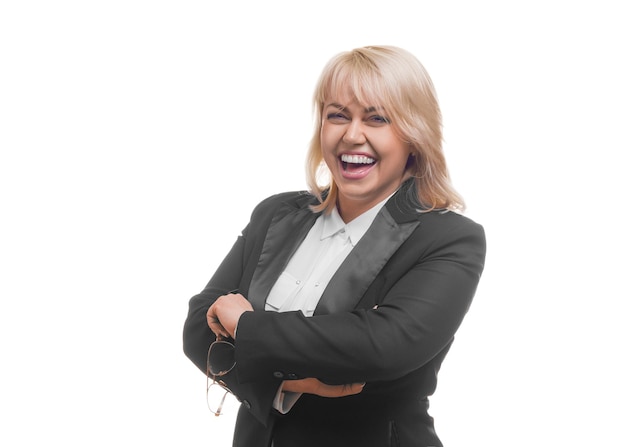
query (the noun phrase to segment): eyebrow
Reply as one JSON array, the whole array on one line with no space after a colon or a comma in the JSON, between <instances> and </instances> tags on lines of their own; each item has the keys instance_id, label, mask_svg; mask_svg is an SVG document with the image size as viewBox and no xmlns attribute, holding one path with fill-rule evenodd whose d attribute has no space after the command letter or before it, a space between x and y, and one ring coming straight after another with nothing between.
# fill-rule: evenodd
<instances>
[{"instance_id":1,"label":"eyebrow","mask_svg":"<svg viewBox=\"0 0 626 447\"><path fill-rule=\"evenodd\" d=\"M373 106L365 109L365 113L369 113L377 111L382 110L384 111L384 107L379 107Z\"/></svg>"},{"instance_id":2,"label":"eyebrow","mask_svg":"<svg viewBox=\"0 0 626 447\"><path fill-rule=\"evenodd\" d=\"M364 109L364 113L369 113L374 112L380 110L384 110L384 107L380 107L372 106ZM337 103L332 103L328 104L328 107L334 107L340 110L345 110L346 108L347 107Z\"/></svg>"},{"instance_id":3,"label":"eyebrow","mask_svg":"<svg viewBox=\"0 0 626 447\"><path fill-rule=\"evenodd\" d=\"M331 103L326 106L331 107L332 107L342 110L346 109L344 108L346 107L342 105L337 103Z\"/></svg>"}]
</instances>

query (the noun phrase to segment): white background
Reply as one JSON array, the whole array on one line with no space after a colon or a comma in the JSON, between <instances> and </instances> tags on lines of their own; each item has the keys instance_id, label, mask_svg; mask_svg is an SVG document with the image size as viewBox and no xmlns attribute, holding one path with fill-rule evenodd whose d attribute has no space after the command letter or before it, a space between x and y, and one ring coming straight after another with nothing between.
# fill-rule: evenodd
<instances>
[{"instance_id":1,"label":"white background","mask_svg":"<svg viewBox=\"0 0 626 447\"><path fill-rule=\"evenodd\" d=\"M305 2L117 1L23 1L0 2L0 268L1 444L7 446L230 445L235 408L231 406L224 417L214 418L204 406L204 377L181 352L181 332L189 298L201 290L261 199L276 192L304 188L304 156L312 130L311 94L322 65L337 52L371 44L392 44L411 50L427 67L437 87L444 117L446 150L454 183L468 201L467 215L486 226L489 247L487 266L473 306L441 371L439 389L432 400L432 412L445 447L626 445L623 429L625 392L623 305L624 297L623 164L626 87L624 16L617 1L325 1Z\"/></svg>"}]
</instances>

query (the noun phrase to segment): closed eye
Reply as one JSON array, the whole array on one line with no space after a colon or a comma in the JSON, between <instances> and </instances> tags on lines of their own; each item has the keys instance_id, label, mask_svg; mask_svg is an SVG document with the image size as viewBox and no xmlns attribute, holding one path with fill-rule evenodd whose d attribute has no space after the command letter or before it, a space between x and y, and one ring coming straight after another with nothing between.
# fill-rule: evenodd
<instances>
[{"instance_id":1,"label":"closed eye","mask_svg":"<svg viewBox=\"0 0 626 447\"><path fill-rule=\"evenodd\" d=\"M372 122L376 124L390 124L391 122L389 119L383 116L379 115L373 115L368 118L370 122Z\"/></svg>"},{"instance_id":2,"label":"closed eye","mask_svg":"<svg viewBox=\"0 0 626 447\"><path fill-rule=\"evenodd\" d=\"M348 117L344 114L340 112L332 112L327 114L327 119L330 121L343 121L348 120Z\"/></svg>"}]
</instances>

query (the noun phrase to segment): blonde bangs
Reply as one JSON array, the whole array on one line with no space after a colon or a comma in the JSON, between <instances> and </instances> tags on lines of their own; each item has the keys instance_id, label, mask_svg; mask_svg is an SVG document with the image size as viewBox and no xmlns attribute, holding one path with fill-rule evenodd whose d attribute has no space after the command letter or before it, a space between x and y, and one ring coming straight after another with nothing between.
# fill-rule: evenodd
<instances>
[{"instance_id":1,"label":"blonde bangs","mask_svg":"<svg viewBox=\"0 0 626 447\"><path fill-rule=\"evenodd\" d=\"M357 102L362 105L383 108L391 120L397 119L397 104L401 106L402 96L399 91L395 91L393 83L389 83L387 73L382 73L380 69L371 59L357 50L353 52L340 54L327 66L320 79L315 97L315 104L320 115L327 102L349 95Z\"/></svg>"}]
</instances>

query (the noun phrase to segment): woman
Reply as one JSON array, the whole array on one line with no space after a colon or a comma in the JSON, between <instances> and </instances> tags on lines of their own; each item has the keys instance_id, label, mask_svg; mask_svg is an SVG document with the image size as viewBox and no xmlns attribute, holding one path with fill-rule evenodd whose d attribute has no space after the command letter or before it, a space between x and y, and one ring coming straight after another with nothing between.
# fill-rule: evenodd
<instances>
[{"instance_id":1,"label":"woman","mask_svg":"<svg viewBox=\"0 0 626 447\"><path fill-rule=\"evenodd\" d=\"M474 295L484 264L485 242L482 227L454 211L463 209L463 201L451 186L442 149L440 110L431 81L423 67L410 53L396 47L365 47L334 56L321 74L314 97L317 114L316 130L309 149L307 172L311 191L284 193L267 198L255 208L248 225L203 291L192 299L184 329L184 352L204 373L213 374L242 401L234 433L234 446L321 447L441 446L428 411L428 398L435 390L438 371ZM207 371L207 353L216 337L229 339L233 345L218 343L208 362L227 364ZM325 166L330 173L330 185L318 186L319 169ZM224 360L230 349L233 359Z\"/></svg>"}]
</instances>

